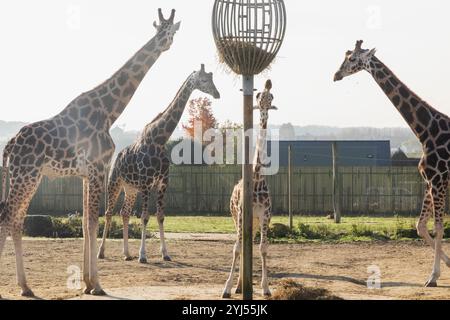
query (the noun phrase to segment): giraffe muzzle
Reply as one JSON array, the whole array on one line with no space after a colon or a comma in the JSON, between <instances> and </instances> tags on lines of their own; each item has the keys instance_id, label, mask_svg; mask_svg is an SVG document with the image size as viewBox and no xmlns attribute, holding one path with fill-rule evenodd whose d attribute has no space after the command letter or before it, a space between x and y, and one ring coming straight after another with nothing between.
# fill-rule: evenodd
<instances>
[{"instance_id":1,"label":"giraffe muzzle","mask_svg":"<svg viewBox=\"0 0 450 320\"><path fill-rule=\"evenodd\" d=\"M343 78L343 76L341 72L337 72L334 76L334 82L341 81Z\"/></svg>"}]
</instances>

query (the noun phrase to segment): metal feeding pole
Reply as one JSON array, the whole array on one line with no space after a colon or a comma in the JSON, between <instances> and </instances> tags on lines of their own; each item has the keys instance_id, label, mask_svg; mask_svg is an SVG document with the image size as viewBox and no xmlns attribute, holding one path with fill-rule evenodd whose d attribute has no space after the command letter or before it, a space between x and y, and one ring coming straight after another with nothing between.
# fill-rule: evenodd
<instances>
[{"instance_id":1,"label":"metal feeding pole","mask_svg":"<svg viewBox=\"0 0 450 320\"><path fill-rule=\"evenodd\" d=\"M253 110L254 76L265 70L274 60L282 44L286 29L286 9L283 0L215 0L212 17L212 27L215 43L217 47L220 61L225 64L235 73L243 77L243 86L244 106L243 110L244 136L253 128ZM243 295L244 300L252 300L252 220L253 213L252 206L253 187L252 178L253 173L250 148L252 144L252 136L247 136L244 141L243 185L243 235L241 261L241 275Z\"/></svg>"}]
</instances>

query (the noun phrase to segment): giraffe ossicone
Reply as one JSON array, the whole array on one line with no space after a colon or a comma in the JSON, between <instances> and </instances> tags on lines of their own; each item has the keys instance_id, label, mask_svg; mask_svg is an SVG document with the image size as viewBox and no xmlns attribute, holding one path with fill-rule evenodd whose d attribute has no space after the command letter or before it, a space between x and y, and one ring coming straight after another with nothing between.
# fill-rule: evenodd
<instances>
[{"instance_id":1,"label":"giraffe ossicone","mask_svg":"<svg viewBox=\"0 0 450 320\"><path fill-rule=\"evenodd\" d=\"M142 208L141 221L142 229L139 262L147 263L146 248L146 230L149 219L149 209L148 204L151 192L157 191L156 214L159 228L162 258L167 261L171 260L167 248L164 236L165 202L165 195L169 182L169 171L170 163L169 156L166 150L166 144L176 128L192 93L198 90L219 100L220 94L213 81L213 74L205 72L205 67L203 63L199 71L195 71L188 77L179 90L175 98L168 107L146 126L136 141L119 153L110 174L108 185L108 204L106 214L106 222L101 245L98 254L98 258L104 258L107 238L112 219L113 210L121 191L125 190L125 200L120 213L123 220L123 252L125 260L132 260L128 246L128 221L138 193L142 194Z\"/></svg>"},{"instance_id":2,"label":"giraffe ossicone","mask_svg":"<svg viewBox=\"0 0 450 320\"><path fill-rule=\"evenodd\" d=\"M22 128L18 133L4 148L2 184L4 191L9 178L9 194L2 194L2 201L0 205L0 257L8 234L12 235L16 256L17 280L24 296L32 296L33 294L26 281L23 259L22 240L22 228L29 204L44 174L51 177L75 176L83 178L83 279L86 285L84 292L96 295L105 295L99 283L97 265L97 246L98 220L101 194L104 190L106 170L109 166L114 152L115 145L108 131L127 106L144 77L163 52L170 48L175 34L181 24L174 24L175 11L172 11L171 17L166 20L159 9L159 22L155 36L146 44L121 68L111 77L95 88L78 96L61 112L52 118L30 124Z\"/></svg>"},{"instance_id":3,"label":"giraffe ossicone","mask_svg":"<svg viewBox=\"0 0 450 320\"><path fill-rule=\"evenodd\" d=\"M450 157L450 118L446 115L431 106L412 91L381 61L375 55L376 49L368 50L362 48L363 40L356 42L355 49L346 52L344 61L334 77L335 82L363 70L368 71L395 107L400 113L423 146L423 155L419 164L419 171L426 183L426 187L421 214L417 224L418 233L434 250L434 260L432 273L425 285L429 287L437 287L437 281L440 276L440 263L441 259L450 268L450 259L442 250L442 240L444 232L444 215L446 195L449 181ZM434 214L435 240L431 237L427 228L427 223Z\"/></svg>"},{"instance_id":4,"label":"giraffe ossicone","mask_svg":"<svg viewBox=\"0 0 450 320\"><path fill-rule=\"evenodd\" d=\"M274 97L271 92L272 86L271 80L267 80L264 91L257 94L257 105L253 108L260 111L260 122L253 165L253 235L252 239L254 239L259 226L261 236L260 243L260 252L262 264L262 278L261 282L262 294L269 297L271 294L268 283L267 257L268 253L268 234L272 212L272 202L268 185L262 172L264 165L260 160L264 157L268 119L270 110L278 110L272 104ZM233 277L240 255L242 239L242 224L243 214L242 210L243 192L243 180L241 179L235 186L230 199L230 211L234 222L237 235L236 241L233 250L233 259L230 273L225 285L222 295L223 298L230 298L233 284ZM241 293L241 275L240 273L236 293Z\"/></svg>"}]
</instances>

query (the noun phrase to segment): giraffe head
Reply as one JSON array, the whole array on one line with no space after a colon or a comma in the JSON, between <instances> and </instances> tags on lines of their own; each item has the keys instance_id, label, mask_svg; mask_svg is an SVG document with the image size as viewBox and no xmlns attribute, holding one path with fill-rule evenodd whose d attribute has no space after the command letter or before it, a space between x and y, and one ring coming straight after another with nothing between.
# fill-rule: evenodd
<instances>
[{"instance_id":1,"label":"giraffe head","mask_svg":"<svg viewBox=\"0 0 450 320\"><path fill-rule=\"evenodd\" d=\"M157 31L157 38L159 42L160 48L163 52L169 50L172 44L175 33L179 30L181 22L174 23L175 13L175 9L172 9L171 16L166 20L163 15L161 7L158 11L159 19L159 25L155 20L154 24L153 24Z\"/></svg>"},{"instance_id":2,"label":"giraffe head","mask_svg":"<svg viewBox=\"0 0 450 320\"><path fill-rule=\"evenodd\" d=\"M339 81L346 77L356 73L362 70L368 70L371 59L374 57L376 50L374 49L370 50L361 48L363 42L364 41L360 40L356 42L355 49L352 51L350 50L346 52L345 59L340 68L334 76L334 81Z\"/></svg>"},{"instance_id":3,"label":"giraffe head","mask_svg":"<svg viewBox=\"0 0 450 320\"><path fill-rule=\"evenodd\" d=\"M220 99L220 94L215 85L213 81L213 73L207 73L205 70L205 66L203 63L200 70L198 71L194 71L191 78L193 82L195 89L197 89L203 92L212 96L216 99Z\"/></svg>"},{"instance_id":4,"label":"giraffe head","mask_svg":"<svg viewBox=\"0 0 450 320\"><path fill-rule=\"evenodd\" d=\"M273 94L271 92L272 87L272 83L271 80L267 80L265 86L265 88L263 92L259 92L256 97L257 101L257 105L253 108L256 110L260 110L261 120L266 122L268 118L268 114L269 110L279 110L274 105L273 107L272 102L274 98Z\"/></svg>"}]
</instances>

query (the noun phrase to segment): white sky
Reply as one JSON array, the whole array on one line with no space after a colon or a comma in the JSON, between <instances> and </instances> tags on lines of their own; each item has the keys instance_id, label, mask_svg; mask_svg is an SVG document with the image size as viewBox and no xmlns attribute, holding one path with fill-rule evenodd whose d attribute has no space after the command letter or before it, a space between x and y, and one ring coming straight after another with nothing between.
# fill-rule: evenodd
<instances>
[{"instance_id":1,"label":"white sky","mask_svg":"<svg viewBox=\"0 0 450 320\"><path fill-rule=\"evenodd\" d=\"M176 21L182 20L181 30L177 34L171 50L163 55L144 80L131 103L116 124L126 124L127 129L140 129L168 105L187 76L204 61L208 70L214 71L216 84L222 96L222 100L213 102L214 111L220 122L229 119L237 122L241 120L242 100L240 90L240 80L223 72L217 61L210 25L213 0L131 0L127 1L107 0L2 0L0 6L0 37L2 44L0 52L1 87L0 120L36 121L50 117L57 113L79 94L90 89L106 79L155 34L152 24L157 17L157 8L162 7L167 15L172 7L177 9ZM434 106L445 113L450 114L450 43L449 39L450 23L450 2L446 0L370 0L311 0L307 1L285 0L288 12L288 27L285 42L271 71L264 76L257 77L256 85L259 90L268 76L273 80L275 100L280 111L272 113L270 121L274 124L290 122L297 125L368 126L407 126L368 73L364 73L334 84L332 78L342 61L345 51L353 48L356 39L365 39L365 47L377 47L379 57L412 89ZM79 12L79 29L77 25L77 12Z\"/></svg>"}]
</instances>

